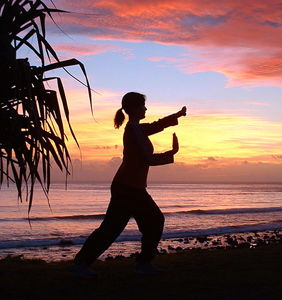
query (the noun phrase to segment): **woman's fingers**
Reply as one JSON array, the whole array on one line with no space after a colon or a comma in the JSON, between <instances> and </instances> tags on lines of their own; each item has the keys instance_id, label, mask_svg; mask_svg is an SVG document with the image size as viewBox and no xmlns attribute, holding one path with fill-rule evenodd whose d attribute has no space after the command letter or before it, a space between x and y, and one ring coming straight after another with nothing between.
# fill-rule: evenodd
<instances>
[{"instance_id":1,"label":"woman's fingers","mask_svg":"<svg viewBox=\"0 0 282 300\"><path fill-rule=\"evenodd\" d=\"M179 148L178 138L177 137L175 133L173 133L173 143L172 147L174 154L178 152Z\"/></svg>"},{"instance_id":2,"label":"woman's fingers","mask_svg":"<svg viewBox=\"0 0 282 300\"><path fill-rule=\"evenodd\" d=\"M178 114L176 114L178 118L182 116L186 116L187 112L187 107L185 106L183 106L181 110L176 113Z\"/></svg>"}]
</instances>

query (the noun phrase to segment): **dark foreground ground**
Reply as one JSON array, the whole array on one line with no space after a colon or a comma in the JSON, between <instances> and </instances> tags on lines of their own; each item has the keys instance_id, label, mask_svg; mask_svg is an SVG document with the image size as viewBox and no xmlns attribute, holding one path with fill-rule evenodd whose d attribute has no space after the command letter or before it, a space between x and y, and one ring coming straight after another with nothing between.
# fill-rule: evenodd
<instances>
[{"instance_id":1,"label":"dark foreground ground","mask_svg":"<svg viewBox=\"0 0 282 300\"><path fill-rule=\"evenodd\" d=\"M245 248L235 249L201 250L197 249L162 255L156 258L154 264L164 269L164 274L152 276L142 276L134 274L134 258L121 258L108 261L99 261L94 263L93 267L101 276L97 279L84 279L71 277L69 272L72 262L47 263L36 260L23 260L19 258L7 258L0 261L0 300L15 299L19 300L24 299L32 300L51 299L69 300L84 299L126 299L135 300L139 299L150 300L161 299L165 300L188 299L227 299L253 299L282 300L282 244L271 244L252 249Z\"/></svg>"}]
</instances>

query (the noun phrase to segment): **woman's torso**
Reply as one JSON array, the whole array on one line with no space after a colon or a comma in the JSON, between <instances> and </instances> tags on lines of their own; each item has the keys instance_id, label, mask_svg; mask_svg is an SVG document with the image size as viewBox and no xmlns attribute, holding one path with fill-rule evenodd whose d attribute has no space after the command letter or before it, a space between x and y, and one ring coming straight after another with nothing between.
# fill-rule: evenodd
<instances>
[{"instance_id":1,"label":"woman's torso","mask_svg":"<svg viewBox=\"0 0 282 300\"><path fill-rule=\"evenodd\" d=\"M123 153L123 161L116 174L113 180L129 186L137 188L145 188L147 185L147 177L149 169L149 165L145 158L143 154L144 150L140 149L143 147L151 154L153 154L153 146L148 137L147 133L142 129L142 125L128 122L124 130L123 143L124 148ZM138 126L139 128L135 127Z\"/></svg>"}]
</instances>

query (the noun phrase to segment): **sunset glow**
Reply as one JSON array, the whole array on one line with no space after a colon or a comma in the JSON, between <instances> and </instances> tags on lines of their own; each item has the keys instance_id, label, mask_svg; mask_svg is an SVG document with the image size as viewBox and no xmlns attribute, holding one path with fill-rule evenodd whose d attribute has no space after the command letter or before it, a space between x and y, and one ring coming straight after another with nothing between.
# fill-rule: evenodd
<instances>
[{"instance_id":1,"label":"sunset glow","mask_svg":"<svg viewBox=\"0 0 282 300\"><path fill-rule=\"evenodd\" d=\"M171 175L170 180L208 180L281 181L282 167L282 106L281 97L282 71L281 40L282 28L281 17L282 9L280 1L213 1L165 1L161 0L147 1L97 1L83 2L58 0L55 4L58 8L72 12L54 17L61 31L50 21L47 31L50 41L62 59L75 57L84 63L94 92L94 116L91 115L86 90L63 73L59 74L63 78L69 101L72 125L80 145L81 153L69 133L69 146L74 168L73 178L78 181L83 173L85 180L110 180L121 161L123 127L116 131L113 126L113 117L120 104L121 98L127 91L137 91L147 95L147 123L177 111L185 104L188 108L188 116L179 120L179 125L152 137L156 152L170 150L172 141L172 133L176 132L180 142L180 152L175 156L175 165L167 166L166 173ZM161 174L164 167L157 167L150 176L154 180L169 180L168 176ZM71 72L79 78L84 78L74 67Z\"/></svg>"}]
</instances>

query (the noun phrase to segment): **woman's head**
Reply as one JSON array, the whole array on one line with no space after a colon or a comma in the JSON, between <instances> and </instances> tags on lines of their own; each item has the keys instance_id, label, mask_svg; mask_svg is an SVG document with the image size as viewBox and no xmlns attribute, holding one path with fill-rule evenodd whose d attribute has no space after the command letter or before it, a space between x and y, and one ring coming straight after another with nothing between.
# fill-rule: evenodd
<instances>
[{"instance_id":1,"label":"woman's head","mask_svg":"<svg viewBox=\"0 0 282 300\"><path fill-rule=\"evenodd\" d=\"M145 104L146 99L145 95L135 92L130 92L126 94L125 94L122 99L122 108L121 108L117 111L115 116L114 121L115 128L119 128L123 123L125 119L125 117L122 110L123 110L129 115L135 111L135 110L140 108L140 106L144 106Z\"/></svg>"},{"instance_id":2,"label":"woman's head","mask_svg":"<svg viewBox=\"0 0 282 300\"><path fill-rule=\"evenodd\" d=\"M141 105L145 105L145 99L146 101L145 95L135 92L130 92L126 94L125 94L122 99L122 109L128 114L129 114L137 108L141 106Z\"/></svg>"}]
</instances>

